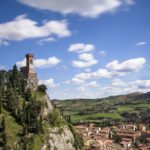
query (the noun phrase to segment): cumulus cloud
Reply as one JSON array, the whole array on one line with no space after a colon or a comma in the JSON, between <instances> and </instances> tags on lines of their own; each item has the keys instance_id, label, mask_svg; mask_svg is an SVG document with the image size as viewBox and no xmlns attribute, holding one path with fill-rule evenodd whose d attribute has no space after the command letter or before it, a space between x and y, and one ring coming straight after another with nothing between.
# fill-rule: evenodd
<instances>
[{"instance_id":1,"label":"cumulus cloud","mask_svg":"<svg viewBox=\"0 0 150 150\"><path fill-rule=\"evenodd\" d=\"M98 88L97 92L100 91L102 92L100 92L98 97L105 97L115 95L119 95L131 93L138 92L149 92L150 90L150 80L142 80L128 81L124 81L118 78L111 80L111 82L107 84L100 86Z\"/></svg>"},{"instance_id":2,"label":"cumulus cloud","mask_svg":"<svg viewBox=\"0 0 150 150\"><path fill-rule=\"evenodd\" d=\"M146 62L145 58L141 58L143 57L139 58L136 58L127 60L121 63L118 62L118 60L115 60L107 64L106 67L107 68L110 70L114 71L125 72L132 72L140 70L144 65Z\"/></svg>"},{"instance_id":3,"label":"cumulus cloud","mask_svg":"<svg viewBox=\"0 0 150 150\"><path fill-rule=\"evenodd\" d=\"M94 59L90 61L85 61L75 60L72 62L73 66L79 68L85 68L90 67L98 63L99 62L95 59Z\"/></svg>"},{"instance_id":4,"label":"cumulus cloud","mask_svg":"<svg viewBox=\"0 0 150 150\"><path fill-rule=\"evenodd\" d=\"M69 52L77 52L81 53L90 52L94 50L95 48L95 46L91 44L77 43L73 44L71 44L68 49Z\"/></svg>"},{"instance_id":5,"label":"cumulus cloud","mask_svg":"<svg viewBox=\"0 0 150 150\"><path fill-rule=\"evenodd\" d=\"M83 72L75 75L74 78L78 79L79 80L83 80L83 81L91 79L98 79L102 78L111 79L125 76L126 75L133 72L138 71L143 67L146 62L145 58L136 58L134 59L130 59L123 62L119 64L120 63L116 60L111 62L106 65L106 68L99 69L93 72Z\"/></svg>"},{"instance_id":6,"label":"cumulus cloud","mask_svg":"<svg viewBox=\"0 0 150 150\"><path fill-rule=\"evenodd\" d=\"M64 14L77 14L84 17L89 17L93 18L97 17L102 14L107 13L113 12L115 11L123 5L125 4L128 5L134 4L132 3L135 1L131 0L81 0L65 0L61 1L57 0L43 0L45 1L37 0L17 0L20 2L26 5L39 9L43 10L47 10L57 12Z\"/></svg>"},{"instance_id":7,"label":"cumulus cloud","mask_svg":"<svg viewBox=\"0 0 150 150\"><path fill-rule=\"evenodd\" d=\"M59 38L69 36L71 35L71 33L68 28L67 22L65 20L59 21L54 20L45 22L44 24L40 26L36 21L29 19L28 19L26 15L20 15L13 20L5 23L1 23L0 26L0 40L1 42L2 40L4 45L4 41L20 41L22 40L34 38L44 38L48 37L49 38L53 36L55 36ZM6 42L5 43L6 46Z\"/></svg>"},{"instance_id":8,"label":"cumulus cloud","mask_svg":"<svg viewBox=\"0 0 150 150\"><path fill-rule=\"evenodd\" d=\"M83 80L94 79L105 78L110 79L111 78L115 78L119 76L123 76L126 74L117 72L112 72L106 69L99 69L93 72L86 72L77 74L76 77Z\"/></svg>"},{"instance_id":9,"label":"cumulus cloud","mask_svg":"<svg viewBox=\"0 0 150 150\"><path fill-rule=\"evenodd\" d=\"M74 77L71 81L72 83L77 84L79 85L84 83L85 81L79 78Z\"/></svg>"},{"instance_id":10,"label":"cumulus cloud","mask_svg":"<svg viewBox=\"0 0 150 150\"><path fill-rule=\"evenodd\" d=\"M138 80L132 83L135 84L138 88L143 89L150 89L150 80Z\"/></svg>"},{"instance_id":11,"label":"cumulus cloud","mask_svg":"<svg viewBox=\"0 0 150 150\"><path fill-rule=\"evenodd\" d=\"M51 78L47 80L41 80L40 79L39 84L43 84L47 86L47 87L54 88L59 86L60 85L55 83L53 78Z\"/></svg>"},{"instance_id":12,"label":"cumulus cloud","mask_svg":"<svg viewBox=\"0 0 150 150\"><path fill-rule=\"evenodd\" d=\"M93 54L89 53L84 53L79 55L79 59L85 61L92 61L94 59Z\"/></svg>"},{"instance_id":13,"label":"cumulus cloud","mask_svg":"<svg viewBox=\"0 0 150 150\"><path fill-rule=\"evenodd\" d=\"M138 92L146 92L150 91L150 80L141 80L125 81L119 78L115 78L110 80L108 81L110 82L98 84L97 81L84 82L84 83L77 85L77 91L79 91L79 93L75 95L74 94L74 99L75 97L90 98L86 95L89 94L93 94L89 97L93 98L97 97L97 98L110 96L115 95L119 95L131 93ZM92 88L94 88L94 91L91 92Z\"/></svg>"},{"instance_id":14,"label":"cumulus cloud","mask_svg":"<svg viewBox=\"0 0 150 150\"><path fill-rule=\"evenodd\" d=\"M144 41L143 41L136 43L136 46L142 46L148 44Z\"/></svg>"},{"instance_id":15,"label":"cumulus cloud","mask_svg":"<svg viewBox=\"0 0 150 150\"><path fill-rule=\"evenodd\" d=\"M88 97L92 98L95 97L94 92L93 95L90 91L91 87L92 88L98 89L99 85L96 81L92 81L88 83L85 83L81 85L78 87L77 86L77 91L83 92L81 93L77 96L84 95L82 96L87 97L90 98Z\"/></svg>"},{"instance_id":16,"label":"cumulus cloud","mask_svg":"<svg viewBox=\"0 0 150 150\"><path fill-rule=\"evenodd\" d=\"M37 68L47 68L52 67L58 65L61 61L61 60L54 56L52 57L47 58L49 59L35 59L34 62L34 67ZM18 67L22 67L26 65L26 59L21 60L23 61L19 61L16 63Z\"/></svg>"},{"instance_id":17,"label":"cumulus cloud","mask_svg":"<svg viewBox=\"0 0 150 150\"><path fill-rule=\"evenodd\" d=\"M75 67L80 68L85 68L90 67L98 63L99 62L95 59L94 58L93 54L89 53L84 53L79 55L79 60L76 60L72 61L72 65Z\"/></svg>"},{"instance_id":18,"label":"cumulus cloud","mask_svg":"<svg viewBox=\"0 0 150 150\"><path fill-rule=\"evenodd\" d=\"M100 69L94 72L86 72L80 73L76 75L75 76L76 79L83 80L84 81L89 79L102 78L111 78L111 73L105 69Z\"/></svg>"},{"instance_id":19,"label":"cumulus cloud","mask_svg":"<svg viewBox=\"0 0 150 150\"><path fill-rule=\"evenodd\" d=\"M87 86L94 87L99 87L98 83L95 81L91 81L91 82L87 84Z\"/></svg>"}]
</instances>

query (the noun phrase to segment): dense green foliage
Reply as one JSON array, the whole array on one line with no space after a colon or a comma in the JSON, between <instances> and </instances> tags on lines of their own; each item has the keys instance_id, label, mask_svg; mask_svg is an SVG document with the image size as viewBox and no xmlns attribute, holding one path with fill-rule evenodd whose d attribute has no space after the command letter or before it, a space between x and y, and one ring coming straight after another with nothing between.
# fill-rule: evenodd
<instances>
[{"instance_id":1,"label":"dense green foliage","mask_svg":"<svg viewBox=\"0 0 150 150\"><path fill-rule=\"evenodd\" d=\"M37 90L40 92L44 94L46 94L47 90L47 87L43 84L42 84L38 86Z\"/></svg>"},{"instance_id":2,"label":"dense green foliage","mask_svg":"<svg viewBox=\"0 0 150 150\"><path fill-rule=\"evenodd\" d=\"M26 80L23 76L23 74L19 71L18 70L16 65L14 65L12 70L6 71L0 71L0 119L1 123L0 130L1 137L0 142L0 147L3 147L3 149L9 149L12 140L13 142L15 138L15 137L11 138L12 134L14 135L12 136L16 136L17 147L16 149L27 149L34 139L32 141L28 136L28 134L34 134L32 135L41 134L44 132L43 127L43 119L41 113L42 110L44 106L44 103L37 98L36 93L35 91L33 96L33 94L31 89L26 89ZM16 132L18 130L17 136L14 130L12 127L14 126L19 128L15 128ZM8 123L12 123L10 127ZM5 116L7 117L5 120Z\"/></svg>"},{"instance_id":3,"label":"dense green foliage","mask_svg":"<svg viewBox=\"0 0 150 150\"><path fill-rule=\"evenodd\" d=\"M0 71L0 149L5 150L40 150L43 144L47 141L48 137L49 128L58 127L61 135L62 130L65 125L67 128L67 123L63 117L59 110L55 109L46 116L43 113L47 107L47 104L45 98L47 89L45 85L38 85L36 92L27 87L27 82L22 73L18 70L16 65L14 65L13 69L8 71ZM75 143L76 147L78 147L78 143Z\"/></svg>"}]
</instances>

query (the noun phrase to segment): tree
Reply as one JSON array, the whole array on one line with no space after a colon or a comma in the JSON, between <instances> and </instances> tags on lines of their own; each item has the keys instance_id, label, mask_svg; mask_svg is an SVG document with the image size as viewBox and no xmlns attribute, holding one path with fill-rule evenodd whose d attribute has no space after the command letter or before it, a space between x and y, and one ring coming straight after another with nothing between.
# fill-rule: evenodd
<instances>
[{"instance_id":1,"label":"tree","mask_svg":"<svg viewBox=\"0 0 150 150\"><path fill-rule=\"evenodd\" d=\"M6 127L5 121L5 117L3 116L1 124L2 130L5 131Z\"/></svg>"},{"instance_id":2,"label":"tree","mask_svg":"<svg viewBox=\"0 0 150 150\"><path fill-rule=\"evenodd\" d=\"M12 73L10 73L10 80L12 84L13 88L17 88L18 80L18 70L16 65L14 65L12 71Z\"/></svg>"},{"instance_id":3,"label":"tree","mask_svg":"<svg viewBox=\"0 0 150 150\"><path fill-rule=\"evenodd\" d=\"M2 112L2 95L0 90L0 115Z\"/></svg>"},{"instance_id":4,"label":"tree","mask_svg":"<svg viewBox=\"0 0 150 150\"><path fill-rule=\"evenodd\" d=\"M15 100L15 94L13 90L13 88L9 88L8 87L6 96L7 102L7 109L11 111L13 115L14 113L15 115L16 110L16 106L15 103L16 105Z\"/></svg>"},{"instance_id":5,"label":"tree","mask_svg":"<svg viewBox=\"0 0 150 150\"><path fill-rule=\"evenodd\" d=\"M39 85L37 89L38 89L38 91L44 94L46 94L47 90L47 87L43 84L41 85Z\"/></svg>"},{"instance_id":6,"label":"tree","mask_svg":"<svg viewBox=\"0 0 150 150\"><path fill-rule=\"evenodd\" d=\"M31 89L29 87L25 93L25 97L26 101L31 101L32 97Z\"/></svg>"},{"instance_id":7,"label":"tree","mask_svg":"<svg viewBox=\"0 0 150 150\"><path fill-rule=\"evenodd\" d=\"M3 146L6 146L7 144L7 138L6 131L4 131L2 135L2 138Z\"/></svg>"},{"instance_id":8,"label":"tree","mask_svg":"<svg viewBox=\"0 0 150 150\"><path fill-rule=\"evenodd\" d=\"M121 137L116 134L114 134L113 137L112 137L115 143L120 143L122 141Z\"/></svg>"},{"instance_id":9,"label":"tree","mask_svg":"<svg viewBox=\"0 0 150 150\"><path fill-rule=\"evenodd\" d=\"M39 132L43 133L44 132L43 127L43 119L41 114L40 116L39 121L38 125L39 123Z\"/></svg>"},{"instance_id":10,"label":"tree","mask_svg":"<svg viewBox=\"0 0 150 150\"><path fill-rule=\"evenodd\" d=\"M0 71L0 90L2 98L4 97L5 93L5 86L6 88L5 84L6 80L6 76L7 72L5 71Z\"/></svg>"},{"instance_id":11,"label":"tree","mask_svg":"<svg viewBox=\"0 0 150 150\"><path fill-rule=\"evenodd\" d=\"M7 141L6 128L5 117L3 116L1 124L2 132L3 130L2 137L3 146L6 146L7 145Z\"/></svg>"},{"instance_id":12,"label":"tree","mask_svg":"<svg viewBox=\"0 0 150 150\"><path fill-rule=\"evenodd\" d=\"M16 64L13 66L12 74L14 79L17 79L18 75L18 70Z\"/></svg>"},{"instance_id":13,"label":"tree","mask_svg":"<svg viewBox=\"0 0 150 150\"><path fill-rule=\"evenodd\" d=\"M22 133L24 137L27 133L27 127L24 123L23 128L23 132Z\"/></svg>"}]
</instances>

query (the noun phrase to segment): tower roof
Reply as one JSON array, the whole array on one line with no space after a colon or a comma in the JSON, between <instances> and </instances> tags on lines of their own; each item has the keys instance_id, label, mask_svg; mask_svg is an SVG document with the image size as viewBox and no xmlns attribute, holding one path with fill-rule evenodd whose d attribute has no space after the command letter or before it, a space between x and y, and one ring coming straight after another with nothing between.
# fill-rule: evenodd
<instances>
[{"instance_id":1,"label":"tower roof","mask_svg":"<svg viewBox=\"0 0 150 150\"><path fill-rule=\"evenodd\" d=\"M26 54L26 58L27 57L31 56L34 57L34 55L35 54L30 53Z\"/></svg>"}]
</instances>

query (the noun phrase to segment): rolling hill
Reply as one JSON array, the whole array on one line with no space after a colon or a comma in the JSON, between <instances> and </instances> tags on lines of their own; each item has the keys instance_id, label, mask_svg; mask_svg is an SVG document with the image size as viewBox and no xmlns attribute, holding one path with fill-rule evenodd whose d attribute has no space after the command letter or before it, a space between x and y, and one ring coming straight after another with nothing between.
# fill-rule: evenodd
<instances>
[{"instance_id":1,"label":"rolling hill","mask_svg":"<svg viewBox=\"0 0 150 150\"><path fill-rule=\"evenodd\" d=\"M123 120L125 119L122 114L126 113L124 112L132 113L130 114L135 113L137 114L141 112L141 111L145 111L150 109L150 92L146 93L133 93L125 95L113 96L108 97L104 98L96 99L79 99L57 100L53 100L53 103L57 105L57 107L61 109L62 110L64 115L70 115L72 119L72 122L76 122L89 121L95 121L105 119L119 120Z\"/></svg>"}]
</instances>

